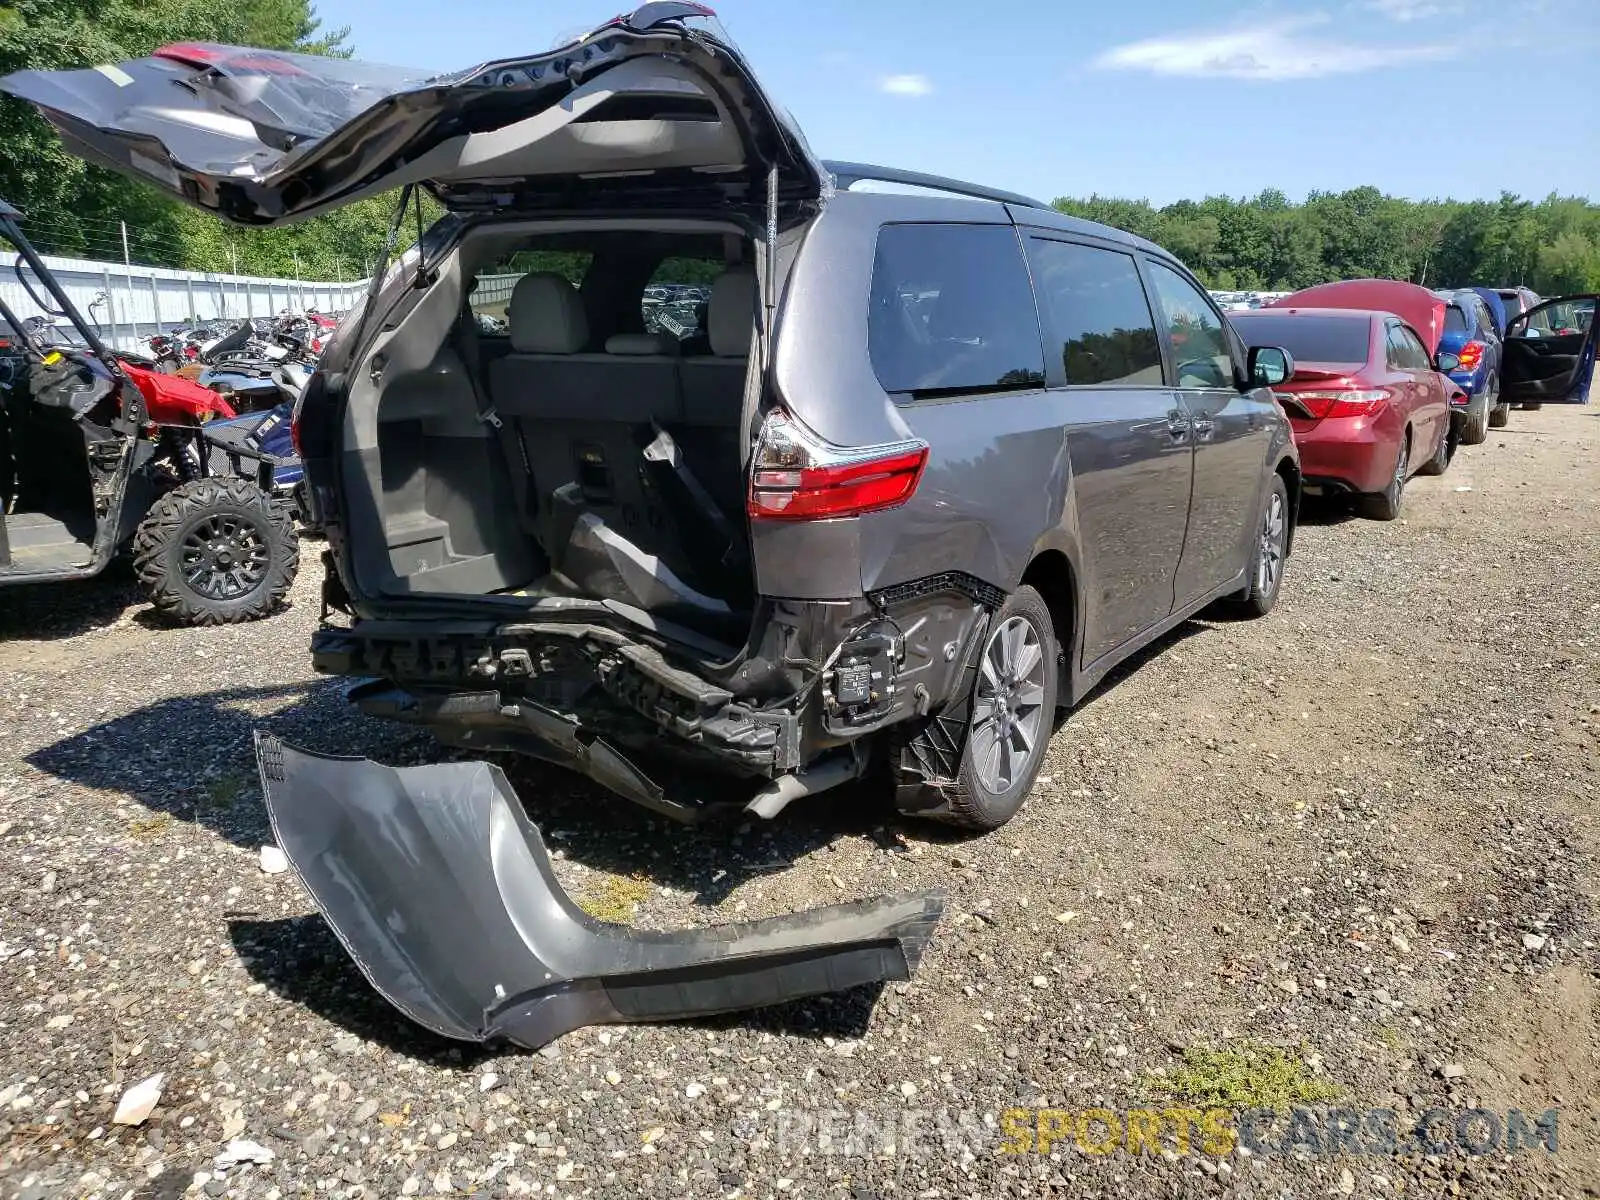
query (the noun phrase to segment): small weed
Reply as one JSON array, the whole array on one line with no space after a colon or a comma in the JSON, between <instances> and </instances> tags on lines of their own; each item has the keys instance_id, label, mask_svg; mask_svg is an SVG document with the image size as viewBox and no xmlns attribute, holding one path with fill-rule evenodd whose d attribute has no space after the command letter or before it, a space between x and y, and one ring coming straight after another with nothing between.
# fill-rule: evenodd
<instances>
[{"instance_id":1,"label":"small weed","mask_svg":"<svg viewBox=\"0 0 1600 1200\"><path fill-rule=\"evenodd\" d=\"M131 836L140 840L155 840L164 836L174 823L171 813L157 813L146 817L135 818L128 824L128 831Z\"/></svg>"},{"instance_id":2,"label":"small weed","mask_svg":"<svg viewBox=\"0 0 1600 1200\"><path fill-rule=\"evenodd\" d=\"M1301 1059L1278 1048L1243 1041L1227 1049L1185 1048L1182 1066L1147 1081L1150 1090L1174 1096L1199 1106L1235 1109L1264 1108L1283 1110L1292 1106L1331 1100L1339 1095L1336 1086L1312 1076Z\"/></svg>"},{"instance_id":3,"label":"small weed","mask_svg":"<svg viewBox=\"0 0 1600 1200\"><path fill-rule=\"evenodd\" d=\"M625 925L630 923L636 906L642 904L649 896L652 889L648 882L635 877L606 876L594 886L576 898L577 905L592 918L609 923Z\"/></svg>"},{"instance_id":4,"label":"small weed","mask_svg":"<svg viewBox=\"0 0 1600 1200\"><path fill-rule=\"evenodd\" d=\"M1377 1039L1391 1050L1398 1051L1402 1049L1402 1040L1399 1034L1394 1028L1387 1026L1380 1026L1376 1031Z\"/></svg>"}]
</instances>

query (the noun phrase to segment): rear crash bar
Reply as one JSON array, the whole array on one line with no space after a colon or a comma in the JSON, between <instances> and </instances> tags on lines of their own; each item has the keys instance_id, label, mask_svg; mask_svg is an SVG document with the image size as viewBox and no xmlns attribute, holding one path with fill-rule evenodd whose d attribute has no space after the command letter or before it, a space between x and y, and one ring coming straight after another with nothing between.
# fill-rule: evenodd
<instances>
[{"instance_id":1,"label":"rear crash bar","mask_svg":"<svg viewBox=\"0 0 1600 1200\"><path fill-rule=\"evenodd\" d=\"M555 878L543 842L500 769L487 763L455 763L395 769L362 759L325 757L296 750L258 731L256 749L265 800L278 845L369 983L408 1017L441 1035L475 1043L501 1039L533 1050L585 1025L675 1020L762 1007L876 982L909 979L944 909L941 889L824 908L761 921L674 933L636 931L595 921L575 906Z\"/></svg>"}]
</instances>

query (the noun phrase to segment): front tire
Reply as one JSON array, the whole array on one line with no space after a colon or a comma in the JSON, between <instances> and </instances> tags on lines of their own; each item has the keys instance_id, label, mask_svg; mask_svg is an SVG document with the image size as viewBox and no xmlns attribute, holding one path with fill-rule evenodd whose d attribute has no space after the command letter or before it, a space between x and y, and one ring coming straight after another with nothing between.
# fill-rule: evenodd
<instances>
[{"instance_id":1,"label":"front tire","mask_svg":"<svg viewBox=\"0 0 1600 1200\"><path fill-rule=\"evenodd\" d=\"M1521 406L1524 411L1538 411L1542 409L1543 401L1524 401Z\"/></svg>"},{"instance_id":2,"label":"front tire","mask_svg":"<svg viewBox=\"0 0 1600 1200\"><path fill-rule=\"evenodd\" d=\"M1264 617L1275 607L1288 554L1290 516L1287 485L1282 476L1274 474L1258 528L1249 587L1242 598L1236 597L1230 603L1240 615L1249 618Z\"/></svg>"},{"instance_id":3,"label":"front tire","mask_svg":"<svg viewBox=\"0 0 1600 1200\"><path fill-rule=\"evenodd\" d=\"M1439 443L1433 455L1419 470L1419 474L1433 476L1443 475L1448 468L1451 458L1450 422L1447 420L1441 433ZM1463 435L1462 444L1474 444L1467 441Z\"/></svg>"},{"instance_id":4,"label":"front tire","mask_svg":"<svg viewBox=\"0 0 1600 1200\"><path fill-rule=\"evenodd\" d=\"M1391 522L1399 517L1403 503L1404 489L1409 476L1409 459L1412 435L1408 429L1402 439L1397 456L1397 460L1388 485L1383 492L1361 496L1358 505L1361 515L1369 519Z\"/></svg>"},{"instance_id":5,"label":"front tire","mask_svg":"<svg viewBox=\"0 0 1600 1200\"><path fill-rule=\"evenodd\" d=\"M1059 650L1050 609L1036 590L1025 584L1012 594L990 623L981 651L967 669L970 680L964 699L904 740L898 750L899 783L896 805L903 811L974 831L992 831L1007 823L1020 810L1042 766L1054 724L1059 677Z\"/></svg>"},{"instance_id":6,"label":"front tire","mask_svg":"<svg viewBox=\"0 0 1600 1200\"><path fill-rule=\"evenodd\" d=\"M237 477L221 476L192 480L165 494L155 503L137 529L132 544L134 566L142 589L163 616L176 623L199 626L237 623L266 617L279 606L297 574L299 551L293 520L253 483Z\"/></svg>"}]
</instances>

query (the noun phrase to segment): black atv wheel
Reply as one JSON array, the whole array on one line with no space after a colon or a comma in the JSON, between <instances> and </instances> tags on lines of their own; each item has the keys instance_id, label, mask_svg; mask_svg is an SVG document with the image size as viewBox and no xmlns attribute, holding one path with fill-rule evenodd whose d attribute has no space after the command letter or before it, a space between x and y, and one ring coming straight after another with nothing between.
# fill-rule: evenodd
<instances>
[{"instance_id":1,"label":"black atv wheel","mask_svg":"<svg viewBox=\"0 0 1600 1200\"><path fill-rule=\"evenodd\" d=\"M252 482L236 477L220 476L190 481L163 495L151 508L135 533L132 546L134 565L141 587L163 616L178 623L197 626L238 623L268 616L282 601L297 573L299 557L298 539L292 519Z\"/></svg>"}]
</instances>

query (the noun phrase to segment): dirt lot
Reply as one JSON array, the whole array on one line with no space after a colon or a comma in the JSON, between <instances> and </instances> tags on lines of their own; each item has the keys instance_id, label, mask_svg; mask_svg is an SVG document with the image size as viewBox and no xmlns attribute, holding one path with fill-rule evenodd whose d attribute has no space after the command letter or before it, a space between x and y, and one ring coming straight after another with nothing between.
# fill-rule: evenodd
<instances>
[{"instance_id":1,"label":"dirt lot","mask_svg":"<svg viewBox=\"0 0 1600 1200\"><path fill-rule=\"evenodd\" d=\"M439 753L428 740L346 713L337 689L310 676L305 647L316 617L314 568L296 586L293 610L254 628L178 632L154 627L124 581L0 599L0 1187L18 1196L528 1195L953 1197L1028 1194L1183 1196L1600 1196L1600 929L1597 925L1600 675L1600 410L1521 412L1440 478L1414 481L1404 522L1381 526L1318 508L1302 530L1278 611L1263 623L1191 622L1102 689L1056 735L1046 776L1020 818L995 836L969 841L886 818L881 799L862 790L791 808L776 825L681 832L558 772L518 766L512 775L552 844L566 885L595 910L655 928L714 923L916 886L948 886L949 911L913 983L704 1024L581 1031L540 1054L490 1053L429 1037L372 994L289 874L264 875L257 852L268 834L248 747L255 726L311 747L409 762ZM1167 1125L1164 1153L1086 1153L1069 1132L1046 1153L1004 1154L1039 1109L1239 1106L1276 1099L1313 1106L1298 1154L1181 1152ZM1388 1155L1335 1153L1328 1107L1393 1109L1402 1136L1427 1108L1558 1111L1559 1151ZM136 1130L109 1120L124 1087L164 1072L162 1105ZM214 1174L213 1157L236 1136L273 1150L272 1163Z\"/></svg>"}]
</instances>

